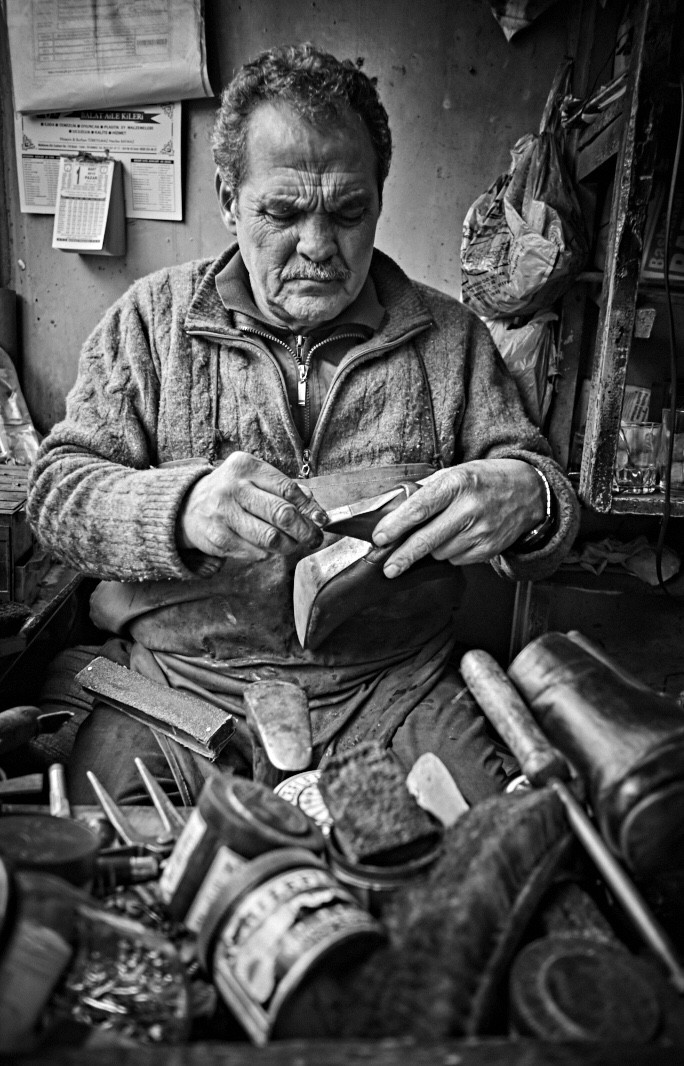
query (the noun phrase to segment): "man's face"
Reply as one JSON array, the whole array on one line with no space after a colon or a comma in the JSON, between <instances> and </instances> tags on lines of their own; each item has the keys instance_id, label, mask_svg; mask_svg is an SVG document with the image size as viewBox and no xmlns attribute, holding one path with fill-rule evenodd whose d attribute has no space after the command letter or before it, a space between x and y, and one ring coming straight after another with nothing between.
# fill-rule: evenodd
<instances>
[{"instance_id":1,"label":"man's face","mask_svg":"<svg viewBox=\"0 0 684 1066\"><path fill-rule=\"evenodd\" d=\"M375 158L369 134L361 118L353 113L323 133L299 117L289 106L261 105L250 117L247 135L245 175L236 200L231 203L227 189L221 185L220 194L225 223L235 232L250 277L255 303L267 320L300 333L333 319L357 297L368 274L380 210Z\"/></svg>"}]
</instances>

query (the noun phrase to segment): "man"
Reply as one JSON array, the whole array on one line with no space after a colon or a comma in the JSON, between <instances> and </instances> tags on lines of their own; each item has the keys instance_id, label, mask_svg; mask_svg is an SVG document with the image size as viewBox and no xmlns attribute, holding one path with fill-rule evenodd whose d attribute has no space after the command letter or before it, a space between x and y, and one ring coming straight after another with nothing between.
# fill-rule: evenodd
<instances>
[{"instance_id":1,"label":"man","mask_svg":"<svg viewBox=\"0 0 684 1066\"><path fill-rule=\"evenodd\" d=\"M390 745L408 769L421 751L437 751L471 801L501 788L507 774L450 661L454 643L451 624L461 566L489 560L507 576L532 579L552 572L569 549L577 529L576 498L539 432L525 417L516 389L482 324L456 300L413 282L373 245L392 148L387 117L372 82L354 66L306 45L267 51L240 70L223 95L214 135L218 198L224 224L237 241L216 262L199 261L160 271L138 282L113 306L86 343L65 418L45 441L33 474L29 511L39 538L54 553L103 580L92 599L92 618L101 628L123 637L127 665L164 684L188 689L241 716L246 685L268 677L299 683L309 700L317 762L333 751L373 736ZM295 634L292 605L293 570L298 560L322 546L321 530L309 516L311 497L326 508L406 480L423 480L422 488L375 527L375 545L400 542L383 566L393 592L340 626L314 651L302 648ZM79 732L71 763L71 801L92 798L84 773L90 766L120 798L137 798L133 754L144 754L190 803L208 769L201 759L164 740L165 759L150 731L113 711L97 706ZM238 773L249 773L249 739L242 720L223 761ZM441 577L417 588L403 576L416 561L430 557L441 564Z\"/></svg>"}]
</instances>

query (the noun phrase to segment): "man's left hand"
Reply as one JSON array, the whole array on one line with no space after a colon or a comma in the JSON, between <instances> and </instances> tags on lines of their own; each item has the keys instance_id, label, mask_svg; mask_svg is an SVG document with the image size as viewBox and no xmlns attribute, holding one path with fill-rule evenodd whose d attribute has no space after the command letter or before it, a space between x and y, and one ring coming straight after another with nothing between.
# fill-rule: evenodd
<instances>
[{"instance_id":1,"label":"man's left hand","mask_svg":"<svg viewBox=\"0 0 684 1066\"><path fill-rule=\"evenodd\" d=\"M396 577L421 558L430 554L436 559L448 561L454 565L468 565L487 561L502 552L542 520L545 513L545 496L543 483L532 465L518 459L490 459L473 461L438 471L424 480L421 489L379 522L373 533L373 541L379 548L410 534L385 563L384 572L387 577Z\"/></svg>"}]
</instances>

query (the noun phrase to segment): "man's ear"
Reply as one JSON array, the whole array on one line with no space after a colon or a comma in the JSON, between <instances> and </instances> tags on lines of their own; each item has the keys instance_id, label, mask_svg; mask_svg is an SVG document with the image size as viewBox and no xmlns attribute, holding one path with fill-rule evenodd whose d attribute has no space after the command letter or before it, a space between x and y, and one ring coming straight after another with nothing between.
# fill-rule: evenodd
<instances>
[{"instance_id":1,"label":"man's ear","mask_svg":"<svg viewBox=\"0 0 684 1066\"><path fill-rule=\"evenodd\" d=\"M231 235L236 236L235 203L235 198L231 189L223 179L217 170L215 178L215 188L219 203L222 218L225 226Z\"/></svg>"}]
</instances>

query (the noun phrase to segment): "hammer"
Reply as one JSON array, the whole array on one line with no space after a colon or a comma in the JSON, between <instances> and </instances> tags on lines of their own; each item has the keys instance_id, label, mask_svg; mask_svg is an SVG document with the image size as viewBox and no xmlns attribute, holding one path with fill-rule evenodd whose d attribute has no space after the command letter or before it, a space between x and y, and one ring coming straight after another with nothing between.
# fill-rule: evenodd
<instances>
[{"instance_id":1,"label":"hammer","mask_svg":"<svg viewBox=\"0 0 684 1066\"><path fill-rule=\"evenodd\" d=\"M553 789L563 804L570 826L643 940L665 967L677 992L684 995L684 970L668 937L653 915L636 887L610 851L584 809L566 783L570 776L570 770L564 758L548 741L535 721L530 710L509 678L493 657L483 650L471 650L464 655L460 664L462 676L478 704L517 758L530 783L538 787L547 785Z\"/></svg>"}]
</instances>

